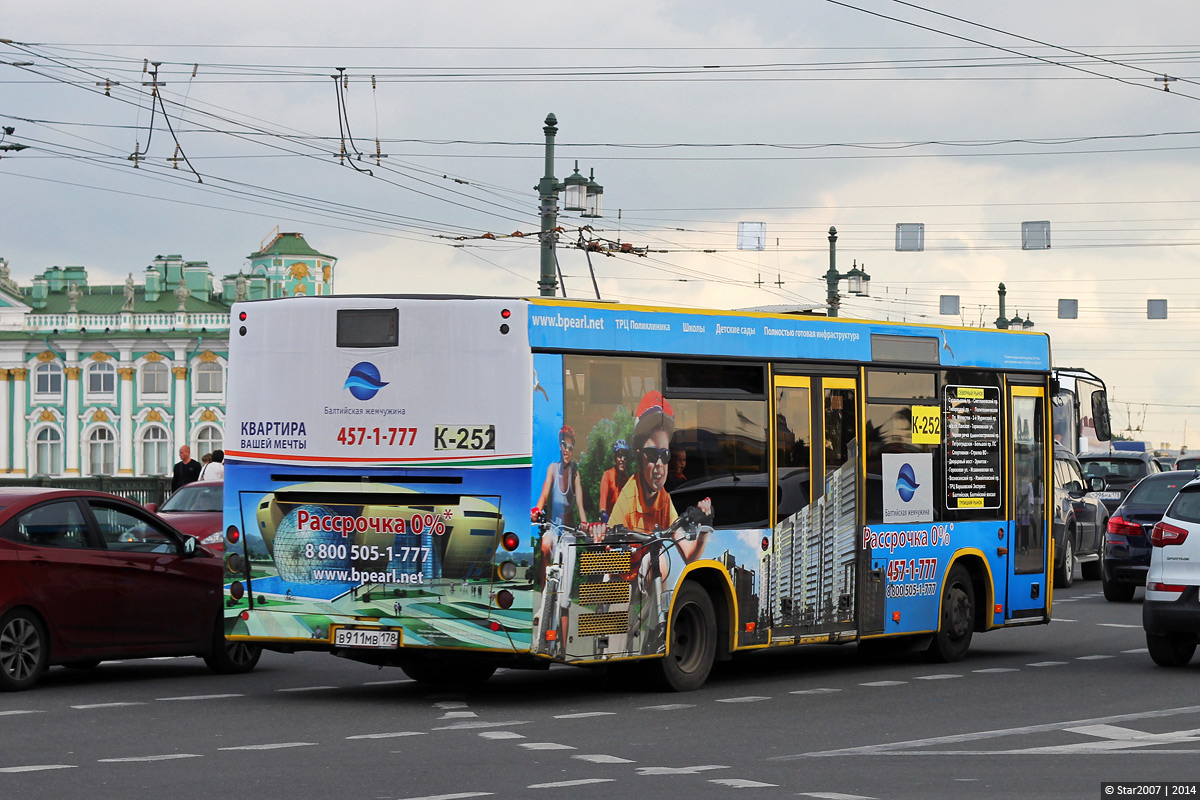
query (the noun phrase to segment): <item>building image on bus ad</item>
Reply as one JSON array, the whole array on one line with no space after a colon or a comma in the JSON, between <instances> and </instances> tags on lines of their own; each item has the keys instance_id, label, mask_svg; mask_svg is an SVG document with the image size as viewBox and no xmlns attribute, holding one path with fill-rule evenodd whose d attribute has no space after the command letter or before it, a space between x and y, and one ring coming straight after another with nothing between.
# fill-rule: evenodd
<instances>
[{"instance_id":1,"label":"building image on bus ad","mask_svg":"<svg viewBox=\"0 0 1200 800\"><path fill-rule=\"evenodd\" d=\"M1048 406L1056 388L1046 335L749 312L703 311L549 299L333 295L238 303L231 333L226 488L226 636L285 652L318 649L370 664L391 665L428 684L486 680L498 667L543 669L554 663L589 665L640 660L665 689L698 689L716 660L773 646L903 639L945 662L963 658L975 633L1008 626L1049 622L1052 596L1046 488L1053 448Z\"/></svg>"}]
</instances>

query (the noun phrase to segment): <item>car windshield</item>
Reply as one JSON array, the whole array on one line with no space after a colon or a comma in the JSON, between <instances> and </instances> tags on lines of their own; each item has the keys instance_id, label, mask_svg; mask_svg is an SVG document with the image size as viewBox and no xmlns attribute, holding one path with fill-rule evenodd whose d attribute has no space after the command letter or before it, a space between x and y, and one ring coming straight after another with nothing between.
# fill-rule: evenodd
<instances>
[{"instance_id":1,"label":"car windshield","mask_svg":"<svg viewBox=\"0 0 1200 800\"><path fill-rule=\"evenodd\" d=\"M1096 476L1121 480L1134 480L1144 477L1148 471L1146 465L1142 460L1126 459L1080 459L1086 476L1091 477Z\"/></svg>"},{"instance_id":2,"label":"car windshield","mask_svg":"<svg viewBox=\"0 0 1200 800\"><path fill-rule=\"evenodd\" d=\"M159 512L222 512L223 496L223 485L209 484L192 484L182 487L177 491L159 508Z\"/></svg>"},{"instance_id":3,"label":"car windshield","mask_svg":"<svg viewBox=\"0 0 1200 800\"><path fill-rule=\"evenodd\" d=\"M1126 503L1156 507L1165 509L1174 498L1181 488L1191 480L1193 476L1187 475L1167 478L1150 477L1140 482L1126 499Z\"/></svg>"}]
</instances>

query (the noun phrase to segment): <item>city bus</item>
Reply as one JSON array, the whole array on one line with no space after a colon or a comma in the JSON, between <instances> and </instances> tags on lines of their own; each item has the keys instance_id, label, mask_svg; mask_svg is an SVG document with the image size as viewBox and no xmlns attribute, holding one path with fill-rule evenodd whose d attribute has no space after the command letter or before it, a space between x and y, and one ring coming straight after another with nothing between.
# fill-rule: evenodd
<instances>
[{"instance_id":1,"label":"city bus","mask_svg":"<svg viewBox=\"0 0 1200 800\"><path fill-rule=\"evenodd\" d=\"M282 652L318 650L370 664L396 666L421 683L473 683L500 669L599 664L641 672L669 691L698 689L717 660L779 646L897 641L947 663L965 657L975 633L1051 620L1053 544L1047 534L1053 442L1050 405L1057 388L1046 334L780 314L640 306L566 300L436 296L322 296L240 302L232 307L225 459L226 636Z\"/></svg>"}]
</instances>

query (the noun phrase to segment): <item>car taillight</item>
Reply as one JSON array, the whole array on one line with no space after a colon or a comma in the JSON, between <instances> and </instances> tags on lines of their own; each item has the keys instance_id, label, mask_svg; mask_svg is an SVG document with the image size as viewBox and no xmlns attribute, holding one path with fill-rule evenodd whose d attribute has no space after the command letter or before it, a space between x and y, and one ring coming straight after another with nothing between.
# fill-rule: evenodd
<instances>
[{"instance_id":1,"label":"car taillight","mask_svg":"<svg viewBox=\"0 0 1200 800\"><path fill-rule=\"evenodd\" d=\"M1188 535L1188 530L1160 521L1155 525L1151 534L1151 545L1158 547L1163 547L1182 544L1186 539Z\"/></svg>"},{"instance_id":2,"label":"car taillight","mask_svg":"<svg viewBox=\"0 0 1200 800\"><path fill-rule=\"evenodd\" d=\"M1139 536L1143 534L1143 530L1141 525L1127 521L1118 515L1109 519L1107 527L1107 533L1122 536L1128 536L1132 535Z\"/></svg>"},{"instance_id":3,"label":"car taillight","mask_svg":"<svg viewBox=\"0 0 1200 800\"><path fill-rule=\"evenodd\" d=\"M1155 582L1149 582L1147 585L1147 591L1178 592L1183 592L1187 587L1183 585L1174 585Z\"/></svg>"}]
</instances>

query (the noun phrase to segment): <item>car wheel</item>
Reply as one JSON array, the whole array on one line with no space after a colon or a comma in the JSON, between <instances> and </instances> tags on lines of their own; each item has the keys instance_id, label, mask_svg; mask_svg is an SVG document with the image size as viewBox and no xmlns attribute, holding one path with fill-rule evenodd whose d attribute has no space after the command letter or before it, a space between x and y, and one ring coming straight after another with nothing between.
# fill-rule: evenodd
<instances>
[{"instance_id":1,"label":"car wheel","mask_svg":"<svg viewBox=\"0 0 1200 800\"><path fill-rule=\"evenodd\" d=\"M1105 599L1112 602L1129 602L1133 599L1136 589L1136 585L1110 582L1104 579L1102 574L1101 580L1103 592Z\"/></svg>"},{"instance_id":2,"label":"car wheel","mask_svg":"<svg viewBox=\"0 0 1200 800\"><path fill-rule=\"evenodd\" d=\"M214 633L209 652L204 657L205 664L213 671L219 674L242 674L253 670L262 655L261 645L238 641L225 640L223 618L219 617L214 627Z\"/></svg>"},{"instance_id":3,"label":"car wheel","mask_svg":"<svg viewBox=\"0 0 1200 800\"><path fill-rule=\"evenodd\" d=\"M959 563L951 569L946 579L941 600L941 611L939 627L927 650L927 655L931 660L944 663L955 662L964 658L969 649L973 633L975 612L974 588L967 569Z\"/></svg>"},{"instance_id":4,"label":"car wheel","mask_svg":"<svg viewBox=\"0 0 1200 800\"><path fill-rule=\"evenodd\" d=\"M1195 652L1197 645L1195 636L1188 634L1167 634L1163 635L1146 633L1146 637L1148 650L1154 662L1160 666L1169 667L1181 667L1187 665Z\"/></svg>"},{"instance_id":5,"label":"car wheel","mask_svg":"<svg viewBox=\"0 0 1200 800\"><path fill-rule=\"evenodd\" d=\"M46 669L49 655L49 642L42 623L30 612L18 609L7 614L0 622L0 691L20 691L32 688Z\"/></svg>"},{"instance_id":6,"label":"car wheel","mask_svg":"<svg viewBox=\"0 0 1200 800\"><path fill-rule=\"evenodd\" d=\"M1056 588L1068 588L1074 583L1074 576L1075 564L1073 539L1074 535L1072 530L1068 530L1064 540L1062 563L1056 568L1054 584Z\"/></svg>"},{"instance_id":7,"label":"car wheel","mask_svg":"<svg viewBox=\"0 0 1200 800\"><path fill-rule=\"evenodd\" d=\"M697 582L686 581L676 595L671 617L666 655L658 662L660 683L667 690L682 692L699 689L707 679L715 659L717 634L715 609L708 594Z\"/></svg>"}]
</instances>

